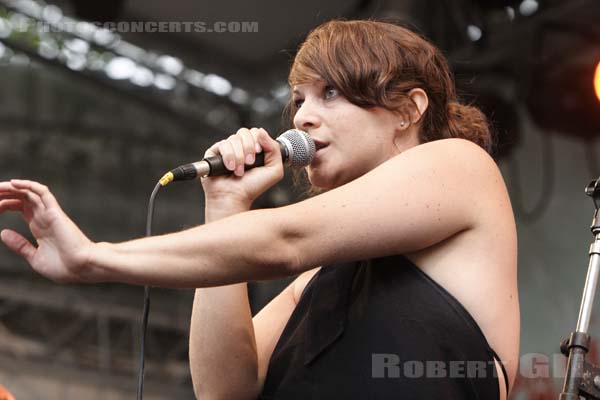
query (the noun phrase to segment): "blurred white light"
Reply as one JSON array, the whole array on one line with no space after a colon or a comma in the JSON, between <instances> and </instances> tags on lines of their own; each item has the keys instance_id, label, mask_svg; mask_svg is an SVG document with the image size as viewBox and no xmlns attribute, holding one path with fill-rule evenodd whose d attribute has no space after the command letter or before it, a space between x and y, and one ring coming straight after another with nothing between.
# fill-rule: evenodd
<instances>
[{"instance_id":1,"label":"blurred white light","mask_svg":"<svg viewBox=\"0 0 600 400\"><path fill-rule=\"evenodd\" d=\"M83 37L87 40L93 40L94 36L94 34L97 30L96 26L88 22L84 21L80 21L76 23L75 28L75 33Z\"/></svg>"},{"instance_id":2,"label":"blurred white light","mask_svg":"<svg viewBox=\"0 0 600 400\"><path fill-rule=\"evenodd\" d=\"M480 28L474 25L468 25L467 30L467 34L470 40L473 41L478 41L482 36L482 32Z\"/></svg>"},{"instance_id":3,"label":"blurred white light","mask_svg":"<svg viewBox=\"0 0 600 400\"><path fill-rule=\"evenodd\" d=\"M536 12L539 6L538 2L535 0L524 0L519 6L519 11L522 15L527 16L531 15Z\"/></svg>"},{"instance_id":4,"label":"blurred white light","mask_svg":"<svg viewBox=\"0 0 600 400\"><path fill-rule=\"evenodd\" d=\"M88 43L83 40L76 38L72 39L69 39L64 42L65 46L75 53L84 54L88 52L90 47Z\"/></svg>"},{"instance_id":5,"label":"blurred white light","mask_svg":"<svg viewBox=\"0 0 600 400\"><path fill-rule=\"evenodd\" d=\"M47 59L53 59L58 56L60 51L56 41L50 38L43 38L39 44L38 50L38 54L43 57Z\"/></svg>"},{"instance_id":6,"label":"blurred white light","mask_svg":"<svg viewBox=\"0 0 600 400\"><path fill-rule=\"evenodd\" d=\"M238 104L247 104L249 100L249 93L239 88L234 88L231 92L229 96L230 100Z\"/></svg>"},{"instance_id":7,"label":"blurred white light","mask_svg":"<svg viewBox=\"0 0 600 400\"><path fill-rule=\"evenodd\" d=\"M152 72L148 68L137 66L136 70L130 79L132 83L133 83L139 86L146 87L152 84L154 80L154 76Z\"/></svg>"},{"instance_id":8,"label":"blurred white light","mask_svg":"<svg viewBox=\"0 0 600 400\"><path fill-rule=\"evenodd\" d=\"M21 54L16 54L11 57L10 62L11 63L16 65L23 66L29 65L30 61L29 57L25 55Z\"/></svg>"},{"instance_id":9,"label":"blurred white light","mask_svg":"<svg viewBox=\"0 0 600 400\"><path fill-rule=\"evenodd\" d=\"M205 118L208 123L212 125L218 125L224 122L227 116L227 113L222 109L218 108L210 110L208 113L205 114Z\"/></svg>"},{"instance_id":10,"label":"blurred white light","mask_svg":"<svg viewBox=\"0 0 600 400\"><path fill-rule=\"evenodd\" d=\"M203 80L205 75L202 73L198 71L194 70L187 70L184 74L184 79L189 83L197 87L203 88Z\"/></svg>"},{"instance_id":11,"label":"blurred white light","mask_svg":"<svg viewBox=\"0 0 600 400\"><path fill-rule=\"evenodd\" d=\"M510 21L514 20L515 16L515 11L513 7L512 7L509 6L505 8L507 15Z\"/></svg>"},{"instance_id":12,"label":"blurred white light","mask_svg":"<svg viewBox=\"0 0 600 400\"><path fill-rule=\"evenodd\" d=\"M163 55L158 58L157 63L164 71L170 74L174 75L178 75L183 70L183 66L182 61L174 57L166 55Z\"/></svg>"},{"instance_id":13,"label":"blurred white light","mask_svg":"<svg viewBox=\"0 0 600 400\"><path fill-rule=\"evenodd\" d=\"M164 74L156 74L154 81L154 85L158 88L164 90L169 90L173 89L176 85L176 81L172 76Z\"/></svg>"},{"instance_id":14,"label":"blurred white light","mask_svg":"<svg viewBox=\"0 0 600 400\"><path fill-rule=\"evenodd\" d=\"M109 61L105 68L106 73L110 78L115 79L128 79L134 74L137 67L134 61L130 59L122 57L116 57Z\"/></svg>"},{"instance_id":15,"label":"blurred white light","mask_svg":"<svg viewBox=\"0 0 600 400\"><path fill-rule=\"evenodd\" d=\"M221 96L224 96L230 93L232 89L232 84L224 78L214 74L209 74L204 77L203 85L206 90Z\"/></svg>"},{"instance_id":16,"label":"blurred white light","mask_svg":"<svg viewBox=\"0 0 600 400\"><path fill-rule=\"evenodd\" d=\"M256 98L252 103L252 106L253 110L259 113L266 113L269 109L269 102L265 99L261 97L258 97L260 98Z\"/></svg>"},{"instance_id":17,"label":"blurred white light","mask_svg":"<svg viewBox=\"0 0 600 400\"><path fill-rule=\"evenodd\" d=\"M73 56L67 59L67 67L73 70L79 71L84 69L86 65L86 58L83 56L79 54L74 54Z\"/></svg>"},{"instance_id":18,"label":"blurred white light","mask_svg":"<svg viewBox=\"0 0 600 400\"><path fill-rule=\"evenodd\" d=\"M0 17L0 38L6 38L10 36L12 32L12 29L11 25L9 21L5 19Z\"/></svg>"},{"instance_id":19,"label":"blurred white light","mask_svg":"<svg viewBox=\"0 0 600 400\"><path fill-rule=\"evenodd\" d=\"M118 37L110 31L105 29L97 29L94 33L94 39L99 45L106 46L111 43L118 39Z\"/></svg>"},{"instance_id":20,"label":"blurred white light","mask_svg":"<svg viewBox=\"0 0 600 400\"><path fill-rule=\"evenodd\" d=\"M287 101L288 98L290 93L289 86L286 84L282 84L275 88L272 92L272 94L276 99L281 100Z\"/></svg>"},{"instance_id":21,"label":"blurred white light","mask_svg":"<svg viewBox=\"0 0 600 400\"><path fill-rule=\"evenodd\" d=\"M147 65L149 65L156 64L157 58L158 60L159 55L151 51L146 51L144 55L143 62Z\"/></svg>"},{"instance_id":22,"label":"blurred white light","mask_svg":"<svg viewBox=\"0 0 600 400\"><path fill-rule=\"evenodd\" d=\"M113 47L116 52L127 57L138 60L142 58L147 52L143 49L130 43L124 41L120 41Z\"/></svg>"},{"instance_id":23,"label":"blurred white light","mask_svg":"<svg viewBox=\"0 0 600 400\"><path fill-rule=\"evenodd\" d=\"M29 29L29 18L28 18L22 14L17 13L10 15L10 19L9 21L11 28L13 31L22 32L27 32Z\"/></svg>"},{"instance_id":24,"label":"blurred white light","mask_svg":"<svg viewBox=\"0 0 600 400\"><path fill-rule=\"evenodd\" d=\"M10 48L4 47L2 57L5 60L10 60L14 53Z\"/></svg>"},{"instance_id":25,"label":"blurred white light","mask_svg":"<svg viewBox=\"0 0 600 400\"><path fill-rule=\"evenodd\" d=\"M63 14L60 8L54 5L48 5L43 8L42 12L42 16L45 21L52 23L57 23L62 19L63 15Z\"/></svg>"},{"instance_id":26,"label":"blurred white light","mask_svg":"<svg viewBox=\"0 0 600 400\"><path fill-rule=\"evenodd\" d=\"M4 45L0 42L0 57L1 59L4 55L6 51L6 49Z\"/></svg>"},{"instance_id":27,"label":"blurred white light","mask_svg":"<svg viewBox=\"0 0 600 400\"><path fill-rule=\"evenodd\" d=\"M63 60L67 60L72 57L75 53L66 47L62 47L60 50L60 55L61 53L62 57Z\"/></svg>"},{"instance_id":28,"label":"blurred white light","mask_svg":"<svg viewBox=\"0 0 600 400\"><path fill-rule=\"evenodd\" d=\"M21 0L16 3L16 4L18 8L27 14L30 14L38 18L41 17L42 12L42 8L41 7L37 2L30 0Z\"/></svg>"}]
</instances>

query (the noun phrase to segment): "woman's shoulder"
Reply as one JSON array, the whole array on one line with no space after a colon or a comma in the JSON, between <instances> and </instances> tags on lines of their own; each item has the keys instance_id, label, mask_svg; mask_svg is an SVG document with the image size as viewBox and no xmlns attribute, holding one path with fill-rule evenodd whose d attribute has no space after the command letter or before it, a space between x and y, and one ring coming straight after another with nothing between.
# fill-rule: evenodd
<instances>
[{"instance_id":1,"label":"woman's shoulder","mask_svg":"<svg viewBox=\"0 0 600 400\"><path fill-rule=\"evenodd\" d=\"M471 201L480 197L484 198L488 195L506 197L507 189L501 172L496 162L489 153L476 143L465 139L457 138L446 138L424 143L413 147L394 157L396 160L389 160L404 166L415 173L415 178L419 172L428 171L433 174L425 173L420 176L437 176L439 185L444 186L446 190L463 190L464 200Z\"/></svg>"},{"instance_id":2,"label":"woman's shoulder","mask_svg":"<svg viewBox=\"0 0 600 400\"><path fill-rule=\"evenodd\" d=\"M413 147L400 154L400 156L431 157L441 161L452 161L453 158L460 161L471 161L471 162L497 168L497 164L489 153L477 144L469 140L460 138L446 138L423 143Z\"/></svg>"}]
</instances>

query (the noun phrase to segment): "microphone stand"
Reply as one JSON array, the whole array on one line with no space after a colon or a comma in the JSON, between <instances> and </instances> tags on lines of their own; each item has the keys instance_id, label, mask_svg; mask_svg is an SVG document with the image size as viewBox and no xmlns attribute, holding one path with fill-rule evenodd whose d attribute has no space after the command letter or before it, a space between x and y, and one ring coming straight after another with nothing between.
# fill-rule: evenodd
<instances>
[{"instance_id":1,"label":"microphone stand","mask_svg":"<svg viewBox=\"0 0 600 400\"><path fill-rule=\"evenodd\" d=\"M560 347L562 353L569 358L563 388L558 400L580 400L580 396L586 399L600 399L600 368L586 361L585 357L589 350L590 336L588 332L593 303L600 270L600 222L598 213L600 202L600 178L591 182L585 189L585 193L592 198L595 208L591 229L594 238L589 251L590 258L576 330L570 334L570 337L562 341Z\"/></svg>"}]
</instances>

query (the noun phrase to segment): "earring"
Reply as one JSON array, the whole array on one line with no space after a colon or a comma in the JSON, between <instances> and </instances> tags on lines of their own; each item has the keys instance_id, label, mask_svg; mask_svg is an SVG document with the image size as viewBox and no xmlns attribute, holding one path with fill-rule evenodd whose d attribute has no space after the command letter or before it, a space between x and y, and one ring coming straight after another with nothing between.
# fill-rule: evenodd
<instances>
[{"instance_id":1,"label":"earring","mask_svg":"<svg viewBox=\"0 0 600 400\"><path fill-rule=\"evenodd\" d=\"M404 121L401 121L400 126L403 127L404 127L405 123Z\"/></svg>"}]
</instances>

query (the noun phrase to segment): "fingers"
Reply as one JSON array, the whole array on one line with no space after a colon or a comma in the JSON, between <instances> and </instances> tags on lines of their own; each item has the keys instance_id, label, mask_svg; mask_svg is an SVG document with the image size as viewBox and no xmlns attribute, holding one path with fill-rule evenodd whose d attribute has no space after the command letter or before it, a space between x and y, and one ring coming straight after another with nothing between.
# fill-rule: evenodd
<instances>
[{"instance_id":1,"label":"fingers","mask_svg":"<svg viewBox=\"0 0 600 400\"><path fill-rule=\"evenodd\" d=\"M267 132L263 129L260 129L258 134L257 141L264 150L265 154L265 166L270 167L281 168L281 149L279 143L275 139L271 138ZM283 174L283 169L279 172Z\"/></svg>"},{"instance_id":2,"label":"fingers","mask_svg":"<svg viewBox=\"0 0 600 400\"><path fill-rule=\"evenodd\" d=\"M26 202L31 205L32 208L37 209L45 209L45 206L41 197L30 189L28 184L23 185L15 184L12 182L0 182L0 200L20 200ZM46 188L47 193L50 197L50 202L56 202L56 201ZM31 182L29 181L18 181L21 182Z\"/></svg>"},{"instance_id":3,"label":"fingers","mask_svg":"<svg viewBox=\"0 0 600 400\"><path fill-rule=\"evenodd\" d=\"M250 165L254 164L256 158L254 154L259 153L263 150L258 138L262 132L268 136L264 129L255 128L249 129L245 128L241 128L227 139L216 143L205 152L205 157L220 155L223 159L224 164L228 170L233 171L236 176L243 176L245 165Z\"/></svg>"},{"instance_id":4,"label":"fingers","mask_svg":"<svg viewBox=\"0 0 600 400\"><path fill-rule=\"evenodd\" d=\"M262 129L258 129L257 136L257 140L258 144L268 152L275 150L275 146L277 146L276 141L270 137L266 130Z\"/></svg>"},{"instance_id":5,"label":"fingers","mask_svg":"<svg viewBox=\"0 0 600 400\"><path fill-rule=\"evenodd\" d=\"M23 204L21 200L19 199L7 199L3 200L0 200L0 213L1 213L8 210L9 211L23 211Z\"/></svg>"},{"instance_id":6,"label":"fingers","mask_svg":"<svg viewBox=\"0 0 600 400\"><path fill-rule=\"evenodd\" d=\"M235 166L234 173L238 176L242 176L244 171L245 157L243 143L242 144L243 127L236 134L229 137L228 142L234 150L233 155Z\"/></svg>"},{"instance_id":7,"label":"fingers","mask_svg":"<svg viewBox=\"0 0 600 400\"><path fill-rule=\"evenodd\" d=\"M211 157L219 154L219 149L218 151L219 146L224 140L217 142L214 144L205 152L204 157L205 158Z\"/></svg>"},{"instance_id":8,"label":"fingers","mask_svg":"<svg viewBox=\"0 0 600 400\"><path fill-rule=\"evenodd\" d=\"M5 229L0 232L0 238L5 245L14 252L19 255L23 257L31 264L35 253L36 249L27 239L18 233L9 229Z\"/></svg>"},{"instance_id":9,"label":"fingers","mask_svg":"<svg viewBox=\"0 0 600 400\"><path fill-rule=\"evenodd\" d=\"M242 129L238 131L241 137L241 141L243 150L243 154L245 155L244 162L247 165L252 165L255 160L255 139L252 130L257 128L253 128L249 130L247 129Z\"/></svg>"},{"instance_id":10,"label":"fingers","mask_svg":"<svg viewBox=\"0 0 600 400\"><path fill-rule=\"evenodd\" d=\"M259 142L258 137L261 131L267 132L262 128L252 128L250 131L252 134L254 141L255 149L255 153L260 153L263 151L262 147Z\"/></svg>"},{"instance_id":11,"label":"fingers","mask_svg":"<svg viewBox=\"0 0 600 400\"><path fill-rule=\"evenodd\" d=\"M235 150L231 142L231 136L229 139L221 141L218 146L218 150L217 153L221 155L224 163L227 169L234 171L236 167Z\"/></svg>"},{"instance_id":12,"label":"fingers","mask_svg":"<svg viewBox=\"0 0 600 400\"><path fill-rule=\"evenodd\" d=\"M59 206L55 198L48 188L48 187L37 182L25 180L18 180L14 179L10 182L15 188L20 189L27 189L34 193L38 196L45 207L54 207Z\"/></svg>"}]
</instances>

